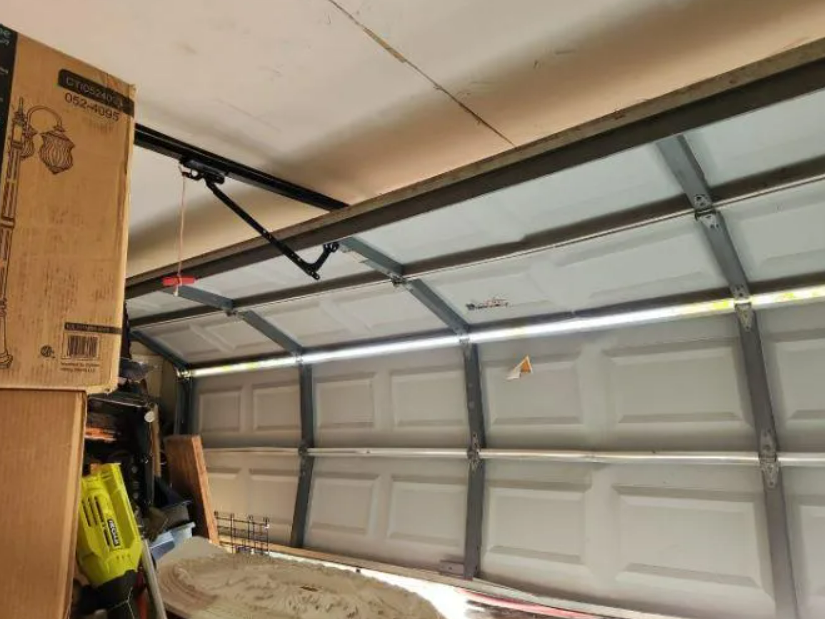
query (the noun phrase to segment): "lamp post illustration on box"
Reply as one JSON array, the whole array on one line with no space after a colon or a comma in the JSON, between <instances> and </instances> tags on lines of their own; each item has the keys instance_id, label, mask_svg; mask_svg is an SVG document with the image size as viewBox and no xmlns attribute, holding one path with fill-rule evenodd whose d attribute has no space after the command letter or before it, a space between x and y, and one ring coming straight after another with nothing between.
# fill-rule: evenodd
<instances>
[{"instance_id":1,"label":"lamp post illustration on box","mask_svg":"<svg viewBox=\"0 0 825 619\"><path fill-rule=\"evenodd\" d=\"M18 192L20 181L21 164L35 153L35 137L39 134L41 142L39 157L43 164L55 175L70 169L73 165L72 150L75 144L66 136L60 115L50 108L43 106L33 106L26 112L22 97L13 116L8 136L6 179L0 209L0 369L10 368L13 358L8 350L6 317L8 308L7 289L12 238L16 217ZM55 123L51 129L39 132L32 123L37 113L50 115Z\"/></svg>"}]
</instances>

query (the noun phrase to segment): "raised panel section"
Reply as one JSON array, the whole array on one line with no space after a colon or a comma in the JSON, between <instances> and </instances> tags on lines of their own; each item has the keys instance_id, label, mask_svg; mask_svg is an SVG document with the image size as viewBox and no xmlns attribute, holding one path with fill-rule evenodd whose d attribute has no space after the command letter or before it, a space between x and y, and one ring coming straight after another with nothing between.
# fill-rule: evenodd
<instances>
[{"instance_id":1,"label":"raised panel section","mask_svg":"<svg viewBox=\"0 0 825 619\"><path fill-rule=\"evenodd\" d=\"M807 495L799 498L795 506L798 511L799 531L802 538L800 561L803 567L801 571L802 588L804 592L805 602L810 609L812 618L814 609L819 611L818 617L825 611L825 563L822 559L822 550L825 546L825 495Z\"/></svg>"},{"instance_id":2,"label":"raised panel section","mask_svg":"<svg viewBox=\"0 0 825 619\"><path fill-rule=\"evenodd\" d=\"M391 395L395 426L402 428L411 428L438 429L446 427L464 427L467 423L465 388L463 371L450 368L442 368L431 371L401 372L390 374Z\"/></svg>"},{"instance_id":3,"label":"raised panel section","mask_svg":"<svg viewBox=\"0 0 825 619\"><path fill-rule=\"evenodd\" d=\"M625 352L613 351L609 353L609 381L610 397L617 424L705 422L742 422L743 408L732 343L723 345L685 344L658 346Z\"/></svg>"},{"instance_id":4,"label":"raised panel section","mask_svg":"<svg viewBox=\"0 0 825 619\"><path fill-rule=\"evenodd\" d=\"M570 565L577 566L583 565L585 549L585 486L560 482L552 483L510 481L506 482L493 482L489 486L484 544L485 549L484 560L486 569L544 570L549 569L568 570Z\"/></svg>"},{"instance_id":5,"label":"raised panel section","mask_svg":"<svg viewBox=\"0 0 825 619\"><path fill-rule=\"evenodd\" d=\"M227 451L207 448L204 452L206 461L214 509L224 515L234 514L237 520L236 526L239 535L247 535L246 517L251 517L260 522L268 518L269 527L266 533L270 542L285 543L289 541L298 477L299 461L297 457L274 456L262 451L247 452L243 451ZM263 535L265 530L258 530L257 535ZM220 526L230 526L227 522L221 522Z\"/></svg>"},{"instance_id":6,"label":"raised panel section","mask_svg":"<svg viewBox=\"0 0 825 619\"><path fill-rule=\"evenodd\" d=\"M260 386L252 387L252 405L253 431L267 432L274 431L281 432L285 431L300 430L300 390L298 384L290 384L286 385Z\"/></svg>"},{"instance_id":7,"label":"raised panel section","mask_svg":"<svg viewBox=\"0 0 825 619\"><path fill-rule=\"evenodd\" d=\"M199 432L204 433L217 433L240 432L242 428L241 401L241 392L239 388L234 390L218 391L198 394L199 408Z\"/></svg>"},{"instance_id":8,"label":"raised panel section","mask_svg":"<svg viewBox=\"0 0 825 619\"><path fill-rule=\"evenodd\" d=\"M316 444L320 447L366 446L385 447L466 447L469 442L461 350L452 348L407 353L319 364L315 372L317 423Z\"/></svg>"},{"instance_id":9,"label":"raised panel section","mask_svg":"<svg viewBox=\"0 0 825 619\"><path fill-rule=\"evenodd\" d=\"M198 359L216 351L213 343L203 338L198 331L188 326L179 324L174 324L154 329L149 327L146 332L187 361Z\"/></svg>"},{"instance_id":10,"label":"raised panel section","mask_svg":"<svg viewBox=\"0 0 825 619\"><path fill-rule=\"evenodd\" d=\"M350 475L326 473L314 475L309 527L314 530L346 535L367 536L373 527L375 508L375 493L378 475Z\"/></svg>"},{"instance_id":11,"label":"raised panel section","mask_svg":"<svg viewBox=\"0 0 825 619\"><path fill-rule=\"evenodd\" d=\"M293 472L262 469L251 469L249 473L249 512L259 518L264 516L270 519L270 538L274 537L284 539L288 537L291 527L298 482L298 478Z\"/></svg>"},{"instance_id":12,"label":"raised panel section","mask_svg":"<svg viewBox=\"0 0 825 619\"><path fill-rule=\"evenodd\" d=\"M792 339L780 339L773 343L775 356L779 377L779 414L786 423L810 421L825 422L825 382L823 378L823 368L825 368L825 331L806 334L801 334Z\"/></svg>"},{"instance_id":13,"label":"raised panel section","mask_svg":"<svg viewBox=\"0 0 825 619\"><path fill-rule=\"evenodd\" d=\"M822 557L822 550L825 546L825 469L785 469L784 474L785 489L787 500L794 573L799 593L800 616L804 619L818 619L825 616L825 564Z\"/></svg>"},{"instance_id":14,"label":"raised panel section","mask_svg":"<svg viewBox=\"0 0 825 619\"><path fill-rule=\"evenodd\" d=\"M328 310L326 304L312 305L308 300L290 312L276 306L270 312L262 313L263 317L275 324L283 331L302 343L313 341L317 338L329 335L334 340L354 339L354 334L349 331L346 326L335 313Z\"/></svg>"},{"instance_id":15,"label":"raised panel section","mask_svg":"<svg viewBox=\"0 0 825 619\"><path fill-rule=\"evenodd\" d=\"M487 465L487 484L482 561L483 579L564 598L600 600L623 608L653 610L672 616L714 619L718 617L775 619L771 592L771 570L760 475L757 468L710 466L597 465L490 461Z\"/></svg>"},{"instance_id":16,"label":"raised panel section","mask_svg":"<svg viewBox=\"0 0 825 619\"><path fill-rule=\"evenodd\" d=\"M701 592L717 592L733 587L760 589L764 587L759 550L761 540L758 533L754 495L700 490L629 487L618 486L615 491L619 494L620 546L620 571L617 577L618 581L653 587L664 587Z\"/></svg>"},{"instance_id":17,"label":"raised panel section","mask_svg":"<svg viewBox=\"0 0 825 619\"><path fill-rule=\"evenodd\" d=\"M448 551L461 552L463 547L466 500L466 488L464 480L444 478L407 476L393 476L391 480L389 523L387 535L388 539L415 544L421 544L444 548Z\"/></svg>"},{"instance_id":18,"label":"raised panel section","mask_svg":"<svg viewBox=\"0 0 825 619\"><path fill-rule=\"evenodd\" d=\"M359 293L351 294L337 302L338 307L348 315L354 317L374 334L379 334L383 332L403 333L409 329L407 325L430 324L437 321L427 309L406 292L392 288L387 289L381 288Z\"/></svg>"},{"instance_id":19,"label":"raised panel section","mask_svg":"<svg viewBox=\"0 0 825 619\"><path fill-rule=\"evenodd\" d=\"M308 547L321 548L347 555L374 559L402 565L436 569L442 560L460 561L463 554L464 528L466 516L466 487L467 465L465 461L445 461L436 459L320 458L315 463L307 542Z\"/></svg>"},{"instance_id":20,"label":"raised panel section","mask_svg":"<svg viewBox=\"0 0 825 619\"><path fill-rule=\"evenodd\" d=\"M233 513L239 516L248 514L246 497L247 489L246 484L247 480L242 474L242 470L238 468L208 467L208 480L214 511Z\"/></svg>"},{"instance_id":21,"label":"raised panel section","mask_svg":"<svg viewBox=\"0 0 825 619\"><path fill-rule=\"evenodd\" d=\"M146 333L168 347L186 361L193 363L223 362L233 358L272 354L279 352L281 348L234 316L210 315L189 320L184 323L173 323L144 327Z\"/></svg>"},{"instance_id":22,"label":"raised panel section","mask_svg":"<svg viewBox=\"0 0 825 619\"><path fill-rule=\"evenodd\" d=\"M822 369L825 365L825 313L821 302L796 306L784 306L760 312L760 326L780 446L784 451L820 451L825 443L825 383Z\"/></svg>"},{"instance_id":23,"label":"raised panel section","mask_svg":"<svg viewBox=\"0 0 825 619\"><path fill-rule=\"evenodd\" d=\"M576 425L582 423L582 407L579 378L578 356L557 358L537 358L532 360L533 373L514 380L507 379L510 371L520 360L513 360L512 364L491 364L484 368L484 382L488 398L488 423L492 430L511 426L520 427L525 432L530 432L530 426L563 425Z\"/></svg>"},{"instance_id":24,"label":"raised panel section","mask_svg":"<svg viewBox=\"0 0 825 619\"><path fill-rule=\"evenodd\" d=\"M374 375L370 374L322 381L316 383L316 410L318 426L321 430L329 429L342 430L357 430L374 426L375 422Z\"/></svg>"},{"instance_id":25,"label":"raised panel section","mask_svg":"<svg viewBox=\"0 0 825 619\"><path fill-rule=\"evenodd\" d=\"M825 211L822 207L825 202L825 188L820 182L791 188L783 192L780 199L774 194L763 195L742 202L724 211L727 225L745 270L751 280L761 281L817 272L821 270L825 251Z\"/></svg>"},{"instance_id":26,"label":"raised panel section","mask_svg":"<svg viewBox=\"0 0 825 619\"><path fill-rule=\"evenodd\" d=\"M236 320L203 327L204 331L211 335L212 341L219 341L225 351L237 354L240 351L250 346L267 343L268 339L258 331L249 326L246 322L236 319Z\"/></svg>"}]
</instances>

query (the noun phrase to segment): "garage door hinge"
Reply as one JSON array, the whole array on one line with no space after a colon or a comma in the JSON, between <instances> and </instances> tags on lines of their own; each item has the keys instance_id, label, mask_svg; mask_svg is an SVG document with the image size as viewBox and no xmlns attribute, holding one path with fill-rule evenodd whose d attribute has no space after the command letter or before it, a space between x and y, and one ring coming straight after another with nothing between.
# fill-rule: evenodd
<instances>
[{"instance_id":1,"label":"garage door hinge","mask_svg":"<svg viewBox=\"0 0 825 619\"><path fill-rule=\"evenodd\" d=\"M298 447L298 455L300 459L301 465L301 470L303 471L304 464L310 457L308 450L308 446L305 442L301 442L301 443Z\"/></svg>"},{"instance_id":2,"label":"garage door hinge","mask_svg":"<svg viewBox=\"0 0 825 619\"><path fill-rule=\"evenodd\" d=\"M760 435L759 454L760 466L767 488L775 488L778 482L780 466L778 459L777 448L777 444L773 433L768 430L763 430Z\"/></svg>"},{"instance_id":3,"label":"garage door hinge","mask_svg":"<svg viewBox=\"0 0 825 619\"><path fill-rule=\"evenodd\" d=\"M754 311L751 302L741 303L735 302L734 307L737 318L740 322L744 330L748 332L753 328L753 323Z\"/></svg>"},{"instance_id":4,"label":"garage door hinge","mask_svg":"<svg viewBox=\"0 0 825 619\"><path fill-rule=\"evenodd\" d=\"M476 471L481 463L479 435L473 434L471 440L471 444L467 451L467 455L472 471Z\"/></svg>"}]
</instances>

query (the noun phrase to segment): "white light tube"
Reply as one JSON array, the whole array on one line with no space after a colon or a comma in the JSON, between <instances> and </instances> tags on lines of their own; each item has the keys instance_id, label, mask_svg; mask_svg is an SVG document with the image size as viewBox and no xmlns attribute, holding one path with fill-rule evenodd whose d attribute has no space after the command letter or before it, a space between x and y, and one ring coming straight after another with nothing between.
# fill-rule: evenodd
<instances>
[{"instance_id":1,"label":"white light tube","mask_svg":"<svg viewBox=\"0 0 825 619\"><path fill-rule=\"evenodd\" d=\"M237 363L191 370L182 374L195 378L224 374L297 366L302 363L311 364L457 346L463 342L478 343L591 331L629 325L651 323L681 318L730 313L734 311L735 303L731 297L712 301L624 312L602 316L577 318L539 323L523 326L485 329L481 327L465 336L457 335L421 338L380 344L356 345L328 351L321 350L298 357L279 357L257 361ZM750 301L754 308L764 308L790 303L798 303L825 299L825 285L752 295Z\"/></svg>"}]
</instances>

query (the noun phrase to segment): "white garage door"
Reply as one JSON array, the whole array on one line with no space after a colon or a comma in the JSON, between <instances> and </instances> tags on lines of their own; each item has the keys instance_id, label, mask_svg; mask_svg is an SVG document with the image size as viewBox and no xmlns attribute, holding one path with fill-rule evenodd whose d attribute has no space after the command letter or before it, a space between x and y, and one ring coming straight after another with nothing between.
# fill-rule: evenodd
<instances>
[{"instance_id":1,"label":"white garage door","mask_svg":"<svg viewBox=\"0 0 825 619\"><path fill-rule=\"evenodd\" d=\"M775 617L772 574L762 483L758 467L676 464L572 464L488 461L480 577L531 591L689 617ZM505 448L538 448L752 452L755 439L735 320L727 315L574 336L488 344L481 347L488 446ZM306 540L310 548L437 570L441 561L463 560L468 466L465 459L316 458ZM316 444L321 447L467 447L467 410L461 354L453 349L317 365L315 371ZM825 434L825 313L820 305L762 311L762 331L779 435L784 451L820 450ZM297 446L300 432L297 371L280 370L201 379L199 387L197 426L208 448L244 445ZM210 478L217 509L271 519L274 540L288 540L297 486L298 458L207 450ZM785 469L794 566L804 618L825 615L825 568L820 556L825 544L825 470ZM505 380L510 369L529 353L535 373L516 380Z\"/></svg>"}]
</instances>

